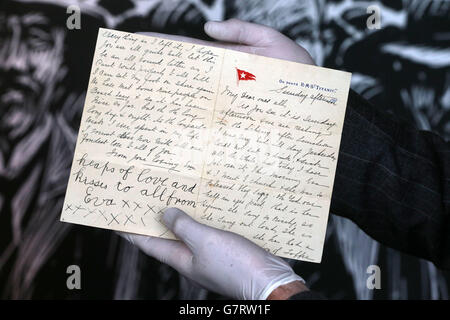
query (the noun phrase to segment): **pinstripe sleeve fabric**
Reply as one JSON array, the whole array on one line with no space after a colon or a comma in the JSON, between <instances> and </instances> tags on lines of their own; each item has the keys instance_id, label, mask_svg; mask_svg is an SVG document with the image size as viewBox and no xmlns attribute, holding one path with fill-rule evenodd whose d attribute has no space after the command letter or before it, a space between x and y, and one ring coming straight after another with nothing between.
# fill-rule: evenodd
<instances>
[{"instance_id":1,"label":"pinstripe sleeve fabric","mask_svg":"<svg viewBox=\"0 0 450 320\"><path fill-rule=\"evenodd\" d=\"M378 109L354 92L350 91L343 131L330 210L334 214L349 218L370 236L388 246L431 261L438 267L444 269L450 269L450 143L433 133L419 130L399 121L393 116Z\"/></svg>"}]
</instances>

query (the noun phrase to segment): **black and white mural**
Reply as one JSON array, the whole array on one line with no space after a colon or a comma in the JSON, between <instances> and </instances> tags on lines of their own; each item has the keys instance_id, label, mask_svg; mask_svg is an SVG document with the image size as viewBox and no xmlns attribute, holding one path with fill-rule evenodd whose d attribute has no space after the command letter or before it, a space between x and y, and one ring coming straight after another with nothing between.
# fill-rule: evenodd
<instances>
[{"instance_id":1,"label":"black and white mural","mask_svg":"<svg viewBox=\"0 0 450 320\"><path fill-rule=\"evenodd\" d=\"M0 4L0 298L7 299L219 299L224 298L195 286L172 269L148 257L110 231L61 223L59 219L73 154L98 27L106 27L131 32L150 31L183 35L206 39L202 24L209 20L223 20L233 17L270 26L280 31L308 49L318 65L353 72L352 88L379 107L422 129L432 131L450 139L450 0L389 0L369 1L347 0L133 0L50 0L44 1L2 0ZM347 219L331 215L329 223L323 261L320 265L295 261L291 262L297 273L304 277L312 288L331 299L449 299L450 272L440 271L432 264L385 247L366 235ZM69 290L66 285L67 269L72 264L81 268L81 290ZM367 267L377 265L381 272L381 289L367 288ZM67 9L73 4L80 9L80 29L68 29L67 21L73 11ZM380 28L368 28L369 6L377 6L380 14Z\"/></svg>"}]
</instances>

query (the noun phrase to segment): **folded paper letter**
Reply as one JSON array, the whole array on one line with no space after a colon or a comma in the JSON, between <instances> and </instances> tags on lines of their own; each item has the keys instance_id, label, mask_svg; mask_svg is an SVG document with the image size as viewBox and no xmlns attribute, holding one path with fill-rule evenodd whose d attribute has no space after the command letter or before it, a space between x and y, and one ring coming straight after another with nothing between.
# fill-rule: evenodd
<instances>
[{"instance_id":1,"label":"folded paper letter","mask_svg":"<svg viewBox=\"0 0 450 320\"><path fill-rule=\"evenodd\" d=\"M100 29L98 36L75 152L60 221L167 238L176 238L162 223L162 213L167 206L180 208L199 222L239 234L279 256L320 263L322 254L351 74L344 72L208 46L104 29Z\"/></svg>"}]
</instances>

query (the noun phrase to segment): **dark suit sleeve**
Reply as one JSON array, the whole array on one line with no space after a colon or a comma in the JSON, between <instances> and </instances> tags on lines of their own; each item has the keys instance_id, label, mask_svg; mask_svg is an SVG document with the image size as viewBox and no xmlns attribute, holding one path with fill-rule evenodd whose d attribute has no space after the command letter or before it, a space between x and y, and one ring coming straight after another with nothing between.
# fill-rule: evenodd
<instances>
[{"instance_id":1,"label":"dark suit sleeve","mask_svg":"<svg viewBox=\"0 0 450 320\"><path fill-rule=\"evenodd\" d=\"M350 219L370 236L389 247L432 261L438 268L450 269L450 144L432 132L422 131L398 121L391 115L376 108L354 92L350 91L344 124L331 205L330 212Z\"/></svg>"},{"instance_id":2,"label":"dark suit sleeve","mask_svg":"<svg viewBox=\"0 0 450 320\"><path fill-rule=\"evenodd\" d=\"M290 297L289 300L326 300L326 298L321 294L317 292L311 291L304 291L302 292L297 294Z\"/></svg>"}]
</instances>

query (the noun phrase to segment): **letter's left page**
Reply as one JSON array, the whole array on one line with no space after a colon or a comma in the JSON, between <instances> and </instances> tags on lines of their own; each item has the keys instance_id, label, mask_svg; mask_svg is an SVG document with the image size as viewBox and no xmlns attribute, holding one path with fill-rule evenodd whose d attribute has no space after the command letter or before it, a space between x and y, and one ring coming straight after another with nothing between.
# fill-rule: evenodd
<instances>
[{"instance_id":1,"label":"letter's left page","mask_svg":"<svg viewBox=\"0 0 450 320\"><path fill-rule=\"evenodd\" d=\"M83 113L62 214L60 221L169 238L174 238L173 234L161 223L162 209L173 206L194 214L208 138L207 133L212 120L215 99L217 94L224 49L204 46L100 28L98 36Z\"/></svg>"}]
</instances>

